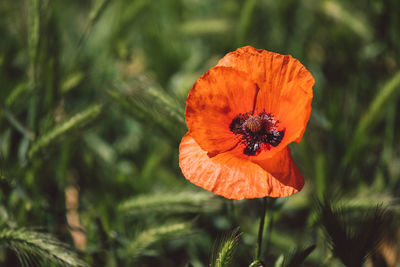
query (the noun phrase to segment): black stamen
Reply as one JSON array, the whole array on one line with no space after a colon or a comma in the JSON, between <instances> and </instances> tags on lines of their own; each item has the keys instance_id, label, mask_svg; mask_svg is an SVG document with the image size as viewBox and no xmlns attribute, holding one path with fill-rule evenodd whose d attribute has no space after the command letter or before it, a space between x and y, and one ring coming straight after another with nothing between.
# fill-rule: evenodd
<instances>
[{"instance_id":1,"label":"black stamen","mask_svg":"<svg viewBox=\"0 0 400 267\"><path fill-rule=\"evenodd\" d=\"M259 147L258 143L250 143L252 144L248 144L244 150L244 153L247 155L251 156L256 155L256 154L258 151Z\"/></svg>"},{"instance_id":2,"label":"black stamen","mask_svg":"<svg viewBox=\"0 0 400 267\"><path fill-rule=\"evenodd\" d=\"M240 117L240 113L239 116L238 116L232 120L232 121L229 127L230 127L230 129L233 133L237 134L241 134L241 129L242 125L244 122L244 120Z\"/></svg>"},{"instance_id":3,"label":"black stamen","mask_svg":"<svg viewBox=\"0 0 400 267\"><path fill-rule=\"evenodd\" d=\"M270 144L275 147L279 145L284 136L284 131L272 131L271 133L267 134L268 142Z\"/></svg>"}]
</instances>

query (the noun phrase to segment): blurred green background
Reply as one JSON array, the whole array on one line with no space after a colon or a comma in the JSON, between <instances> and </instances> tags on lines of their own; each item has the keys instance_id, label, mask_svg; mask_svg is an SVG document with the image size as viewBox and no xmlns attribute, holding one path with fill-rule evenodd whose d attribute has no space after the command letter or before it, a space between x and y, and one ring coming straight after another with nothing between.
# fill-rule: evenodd
<instances>
[{"instance_id":1,"label":"blurred green background","mask_svg":"<svg viewBox=\"0 0 400 267\"><path fill-rule=\"evenodd\" d=\"M366 261L366 266L397 266L399 259L399 235L398 224L400 181L400 2L396 0L281 0L229 0L223 1L201 0L95 0L89 1L67 0L0 0L0 266L34 266L41 263L45 266L79 266L85 264L65 251L75 262L70 262L56 251L39 245L36 252L32 247L40 238L33 238L30 231L49 233L76 251L80 259L93 266L201 266L208 266L214 243L222 234L238 226L243 233L231 266L248 266L254 256L262 203L259 199L236 201L223 199L194 186L183 177L178 166L178 144L185 131L184 110L187 93L195 81L227 53L245 45L293 56L302 62L315 78L313 109L302 143L291 145L295 160L307 182L302 192L290 197L268 202L267 227L262 256L265 266L279 266L283 256L316 243L316 247L303 266L343 266L343 262L335 253L319 221L314 199L328 198L341 207L342 215L347 216L346 227L358 227L362 214L379 204L394 215L389 234L384 235L378 252Z\"/></svg>"}]
</instances>

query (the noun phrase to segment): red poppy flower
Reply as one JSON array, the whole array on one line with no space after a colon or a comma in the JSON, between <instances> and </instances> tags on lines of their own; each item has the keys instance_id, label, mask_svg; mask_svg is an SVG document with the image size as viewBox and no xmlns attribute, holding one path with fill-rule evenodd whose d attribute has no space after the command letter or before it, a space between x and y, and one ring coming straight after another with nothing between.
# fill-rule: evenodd
<instances>
[{"instance_id":1,"label":"red poppy flower","mask_svg":"<svg viewBox=\"0 0 400 267\"><path fill-rule=\"evenodd\" d=\"M191 182L209 191L227 198L239 199L265 197L284 197L300 191L304 184L304 179L292 159L288 143L299 142L303 136L311 111L313 77L300 62L289 55L282 55L247 46L228 54L218 62L217 66L212 68L197 80L189 92L185 115L188 132L182 139L179 150L179 163L183 174Z\"/></svg>"}]
</instances>

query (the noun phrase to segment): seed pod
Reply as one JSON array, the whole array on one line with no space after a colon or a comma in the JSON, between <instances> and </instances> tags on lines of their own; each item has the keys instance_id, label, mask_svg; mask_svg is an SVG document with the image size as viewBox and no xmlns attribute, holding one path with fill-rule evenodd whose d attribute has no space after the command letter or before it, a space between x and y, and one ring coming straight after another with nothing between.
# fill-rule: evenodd
<instances>
[{"instance_id":1,"label":"seed pod","mask_svg":"<svg viewBox=\"0 0 400 267\"><path fill-rule=\"evenodd\" d=\"M254 133L260 131L262 127L262 119L258 116L252 116L246 120L246 125L249 130Z\"/></svg>"}]
</instances>

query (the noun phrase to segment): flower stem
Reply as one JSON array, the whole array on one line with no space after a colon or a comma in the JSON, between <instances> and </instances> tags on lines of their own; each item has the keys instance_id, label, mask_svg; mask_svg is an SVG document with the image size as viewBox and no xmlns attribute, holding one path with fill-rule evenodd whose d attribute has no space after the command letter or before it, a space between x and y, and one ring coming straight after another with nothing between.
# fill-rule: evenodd
<instances>
[{"instance_id":1,"label":"flower stem","mask_svg":"<svg viewBox=\"0 0 400 267\"><path fill-rule=\"evenodd\" d=\"M272 232L274 225L274 220L273 213L271 212L267 226L266 225L267 229L266 238L265 249L268 253L269 250L269 247L271 239ZM272 203L269 203L269 206L266 208L271 207Z\"/></svg>"},{"instance_id":2,"label":"flower stem","mask_svg":"<svg viewBox=\"0 0 400 267\"><path fill-rule=\"evenodd\" d=\"M256 255L256 260L260 261L260 257L262 246L263 232L264 228L265 218L267 206L267 197L264 197L263 200L263 206L260 221L258 236L258 241Z\"/></svg>"}]
</instances>

